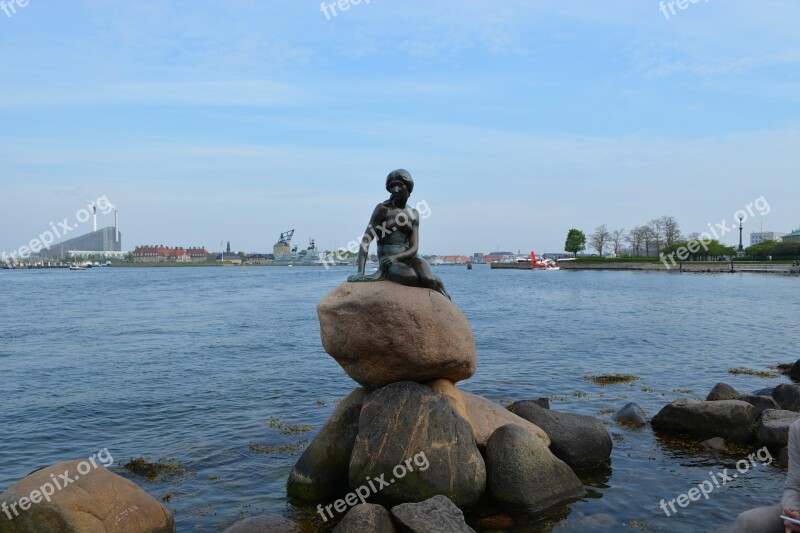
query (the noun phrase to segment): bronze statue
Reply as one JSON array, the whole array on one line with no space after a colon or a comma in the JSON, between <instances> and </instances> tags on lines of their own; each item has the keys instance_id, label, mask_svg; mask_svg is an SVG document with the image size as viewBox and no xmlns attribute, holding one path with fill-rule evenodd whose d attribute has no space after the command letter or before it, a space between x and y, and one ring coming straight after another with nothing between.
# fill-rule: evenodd
<instances>
[{"instance_id":1,"label":"bronze statue","mask_svg":"<svg viewBox=\"0 0 800 533\"><path fill-rule=\"evenodd\" d=\"M368 226L363 236L358 256L358 273L347 280L353 282L386 280L405 285L433 289L450 299L441 279L433 273L428 262L418 255L419 231L419 212L414 207L407 207L407 202L414 186L413 179L408 171L400 169L389 173L386 179L386 188L390 195L389 199L377 205L373 212ZM370 243L377 237L377 248L379 263L378 271L372 275L364 275Z\"/></svg>"}]
</instances>

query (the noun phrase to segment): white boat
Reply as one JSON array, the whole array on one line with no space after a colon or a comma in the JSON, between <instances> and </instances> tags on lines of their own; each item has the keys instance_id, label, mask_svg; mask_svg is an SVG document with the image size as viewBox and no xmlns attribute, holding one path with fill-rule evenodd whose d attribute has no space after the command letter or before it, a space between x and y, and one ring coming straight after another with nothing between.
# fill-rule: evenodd
<instances>
[{"instance_id":1,"label":"white boat","mask_svg":"<svg viewBox=\"0 0 800 533\"><path fill-rule=\"evenodd\" d=\"M74 271L84 271L87 269L83 266L81 266L76 264L72 264L69 268L69 270Z\"/></svg>"}]
</instances>

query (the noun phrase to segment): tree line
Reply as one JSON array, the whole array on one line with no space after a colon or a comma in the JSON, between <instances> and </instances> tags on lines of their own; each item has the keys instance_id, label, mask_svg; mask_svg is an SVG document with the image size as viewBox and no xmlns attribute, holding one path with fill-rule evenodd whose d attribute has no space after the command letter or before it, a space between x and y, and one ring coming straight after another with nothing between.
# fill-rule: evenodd
<instances>
[{"instance_id":1,"label":"tree line","mask_svg":"<svg viewBox=\"0 0 800 533\"><path fill-rule=\"evenodd\" d=\"M689 249L688 257L692 259L710 259L721 256L731 256L736 253L736 247L724 245L717 240L708 240L696 232L684 236L675 217L665 215L629 230L621 229L609 231L606 223L596 227L594 233L588 236L588 244L602 257L608 251L613 251L615 256L648 257L673 254L680 249ZM745 253L747 257L755 260L776 259L800 259L800 243L788 242L766 241L746 248ZM583 231L574 228L569 230L565 245L565 251L576 254L586 249L587 237Z\"/></svg>"},{"instance_id":2,"label":"tree line","mask_svg":"<svg viewBox=\"0 0 800 533\"><path fill-rule=\"evenodd\" d=\"M657 256L661 250L683 240L683 236L680 230L679 224L675 218L665 215L629 230L621 229L609 230L606 224L599 225L589 237L589 245L602 257L606 251L613 251L614 255L619 256L627 254L633 256ZM575 254L586 249L587 238L584 232L574 228L569 230L565 246L565 251Z\"/></svg>"}]
</instances>

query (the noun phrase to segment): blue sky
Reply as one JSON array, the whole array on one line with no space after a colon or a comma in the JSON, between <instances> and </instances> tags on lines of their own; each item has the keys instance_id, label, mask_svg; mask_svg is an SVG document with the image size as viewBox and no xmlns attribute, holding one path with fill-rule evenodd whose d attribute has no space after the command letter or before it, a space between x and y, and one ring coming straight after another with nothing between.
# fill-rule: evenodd
<instances>
[{"instance_id":1,"label":"blue sky","mask_svg":"<svg viewBox=\"0 0 800 533\"><path fill-rule=\"evenodd\" d=\"M316 1L32 1L9 17L0 11L0 203L4 221L0 249L11 252L66 217L72 219L85 202L106 195L120 210L124 249L140 244L202 245L215 250L226 239L239 251L270 251L280 232L294 228L298 245L313 236L322 249L342 246L362 233L374 205L387 197L382 184L388 171L406 167L417 180L411 202L425 200L432 213L422 224L422 253L471 253L497 250L561 250L569 227L591 232L599 224L628 229L662 215L675 215L685 232L702 231L763 196L771 211L746 222L746 230L790 231L800 225L800 3L789 1L700 0L666 18L655 0L621 0L604 5L594 1L365 1L327 18Z\"/></svg>"}]
</instances>

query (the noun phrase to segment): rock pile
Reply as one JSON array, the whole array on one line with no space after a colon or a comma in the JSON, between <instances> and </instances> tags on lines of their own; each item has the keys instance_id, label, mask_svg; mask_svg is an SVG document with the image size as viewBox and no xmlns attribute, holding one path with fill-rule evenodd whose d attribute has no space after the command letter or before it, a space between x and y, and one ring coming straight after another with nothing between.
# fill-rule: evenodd
<instances>
[{"instance_id":1,"label":"rock pile","mask_svg":"<svg viewBox=\"0 0 800 533\"><path fill-rule=\"evenodd\" d=\"M386 531L390 522L403 531L426 531L441 521L448 531L470 531L458 507L467 508L487 497L514 511L537 512L564 501L583 497L587 493L574 471L608 464L612 441L600 422L592 418L549 411L531 402L520 402L508 410L487 399L461 391L454 383L473 376L477 362L474 339L467 319L452 302L434 290L402 286L391 282L344 283L323 299L318 307L323 347L360 386L342 401L298 461L287 481L289 496L320 503L317 509L325 519L344 517L337 531Z\"/></svg>"}]
</instances>

